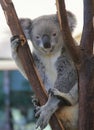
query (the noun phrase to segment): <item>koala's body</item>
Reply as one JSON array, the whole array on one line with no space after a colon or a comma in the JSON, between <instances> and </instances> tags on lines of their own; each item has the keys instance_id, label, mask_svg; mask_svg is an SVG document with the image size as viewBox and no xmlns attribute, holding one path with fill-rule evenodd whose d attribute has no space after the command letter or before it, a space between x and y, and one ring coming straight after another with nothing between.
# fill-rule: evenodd
<instances>
[{"instance_id":1,"label":"koala's body","mask_svg":"<svg viewBox=\"0 0 94 130\"><path fill-rule=\"evenodd\" d=\"M47 124L48 124L51 117L54 112L56 112L58 117L62 122L64 126L65 130L78 130L78 123L77 125L78 119L78 94L77 75L76 70L74 64L68 51L64 43L60 29L58 19L56 14L52 15L48 15L37 18L32 21L29 19L21 19L20 21L27 39L31 40L33 45L33 55L34 61L39 73L44 85L47 92L49 92L49 96L48 100L46 104L42 106L37 108L36 116L39 116L39 118L36 124L36 125L42 129L44 129ZM21 71L24 75L26 77L25 73L17 53L17 48L19 41L20 41L18 37L12 39L12 47L11 45L12 50L12 54L13 58ZM69 12L67 12L68 19L69 25L71 32L73 31L75 24L75 18L73 14ZM61 106L60 108L60 104L62 104Z\"/></svg>"}]
</instances>

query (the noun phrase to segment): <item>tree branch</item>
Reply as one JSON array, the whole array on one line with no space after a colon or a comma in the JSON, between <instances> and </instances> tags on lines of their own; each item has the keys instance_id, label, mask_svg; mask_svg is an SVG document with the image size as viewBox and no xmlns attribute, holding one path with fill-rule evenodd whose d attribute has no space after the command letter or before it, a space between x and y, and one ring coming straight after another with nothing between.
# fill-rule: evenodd
<instances>
[{"instance_id":1,"label":"tree branch","mask_svg":"<svg viewBox=\"0 0 94 130\"><path fill-rule=\"evenodd\" d=\"M86 54L87 52L88 55L92 55L93 51L93 42L94 38L93 40L94 36L93 22L93 18L94 12L93 13L94 10L93 3L94 5L93 0L84 0L84 25L83 29L81 43L80 45L83 51L84 49Z\"/></svg>"},{"instance_id":2,"label":"tree branch","mask_svg":"<svg viewBox=\"0 0 94 130\"><path fill-rule=\"evenodd\" d=\"M65 4L64 0L56 0L56 2L58 13L58 17L60 25L60 26L62 33L62 37L63 35L64 42L66 45L72 57L74 62L77 64L81 63L80 62L80 60L79 49L75 46L74 39L72 37L69 27L67 19L66 9L65 8Z\"/></svg>"},{"instance_id":3,"label":"tree branch","mask_svg":"<svg viewBox=\"0 0 94 130\"><path fill-rule=\"evenodd\" d=\"M41 105L45 104L47 100L47 95L45 91L44 87L39 77L33 61L33 59L28 45L27 42L26 38L23 32L21 27L16 13L12 2L11 0L0 0L1 5L5 14L6 19L12 33L12 35L18 35L22 37L23 39L23 41L20 46L19 44L18 53L20 58L26 73L29 80L36 95L39 100ZM52 130L63 130L63 127L60 122L57 118L55 114L51 117L50 124L52 128Z\"/></svg>"}]
</instances>

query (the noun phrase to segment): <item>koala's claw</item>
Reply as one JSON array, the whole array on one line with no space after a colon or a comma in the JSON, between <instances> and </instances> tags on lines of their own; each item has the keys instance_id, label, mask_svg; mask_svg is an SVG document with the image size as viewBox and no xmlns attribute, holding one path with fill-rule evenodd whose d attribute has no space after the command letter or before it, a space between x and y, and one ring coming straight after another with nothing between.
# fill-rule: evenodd
<instances>
[{"instance_id":1,"label":"koala's claw","mask_svg":"<svg viewBox=\"0 0 94 130\"><path fill-rule=\"evenodd\" d=\"M55 88L50 88L48 92L48 94L56 96L59 96L59 91Z\"/></svg>"},{"instance_id":2,"label":"koala's claw","mask_svg":"<svg viewBox=\"0 0 94 130\"><path fill-rule=\"evenodd\" d=\"M36 116L39 116L38 121L36 123L36 128L40 128L42 130L46 127L49 122L51 116L51 112L47 110L49 109L45 106L41 106L43 107L37 107L37 111Z\"/></svg>"},{"instance_id":3,"label":"koala's claw","mask_svg":"<svg viewBox=\"0 0 94 130\"><path fill-rule=\"evenodd\" d=\"M49 90L49 93L51 93L51 95L58 96L62 95L61 94L61 93L58 89L54 88L53 88Z\"/></svg>"},{"instance_id":4,"label":"koala's claw","mask_svg":"<svg viewBox=\"0 0 94 130\"><path fill-rule=\"evenodd\" d=\"M41 129L39 130L42 130L47 126L48 122L44 119L40 117L36 124L36 129L39 128Z\"/></svg>"},{"instance_id":5,"label":"koala's claw","mask_svg":"<svg viewBox=\"0 0 94 130\"><path fill-rule=\"evenodd\" d=\"M37 96L32 96L32 102L34 106L35 107L39 106L39 102L37 98L35 97Z\"/></svg>"},{"instance_id":6,"label":"koala's claw","mask_svg":"<svg viewBox=\"0 0 94 130\"><path fill-rule=\"evenodd\" d=\"M15 35L11 37L10 40L12 42L16 39L20 39L19 35Z\"/></svg>"},{"instance_id":7,"label":"koala's claw","mask_svg":"<svg viewBox=\"0 0 94 130\"><path fill-rule=\"evenodd\" d=\"M16 51L21 41L20 37L18 36L20 35L13 35L15 36L11 37L10 42L11 40L11 46L12 50L15 50Z\"/></svg>"},{"instance_id":8,"label":"koala's claw","mask_svg":"<svg viewBox=\"0 0 94 130\"><path fill-rule=\"evenodd\" d=\"M48 95L54 95L53 90L51 87L48 91Z\"/></svg>"},{"instance_id":9,"label":"koala's claw","mask_svg":"<svg viewBox=\"0 0 94 130\"><path fill-rule=\"evenodd\" d=\"M41 107L37 106L35 109L35 116L36 118L40 116L41 111Z\"/></svg>"}]
</instances>

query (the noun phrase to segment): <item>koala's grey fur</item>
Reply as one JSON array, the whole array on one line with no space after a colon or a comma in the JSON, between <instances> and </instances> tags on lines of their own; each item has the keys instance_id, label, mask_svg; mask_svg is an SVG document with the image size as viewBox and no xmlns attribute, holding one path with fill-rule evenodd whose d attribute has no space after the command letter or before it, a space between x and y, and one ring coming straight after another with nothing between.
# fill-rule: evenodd
<instances>
[{"instance_id":1,"label":"koala's grey fur","mask_svg":"<svg viewBox=\"0 0 94 130\"><path fill-rule=\"evenodd\" d=\"M41 107L37 107L37 111L36 116L39 116L39 118L36 124L36 125L42 129L46 128L45 127L48 123L53 113L57 110L57 115L62 122L64 126L65 130L78 130L77 121L78 123L78 90L77 75L76 70L74 64L66 47L63 41L62 35L60 29L58 19L56 14L52 15L48 15L39 17L33 20L27 19L21 19L20 21L27 39L31 39L33 46L33 55L34 61L39 72L41 78L46 88L47 93L50 89L50 92L48 100L46 104ZM12 42L12 47L11 45L12 51L12 55L19 68L26 78L26 76L17 53L17 47L19 42L19 38L15 38ZM74 28L76 23L75 18L73 14L69 12L67 12L67 14L70 30L72 32ZM63 104L62 109L58 110L60 102L61 103Z\"/></svg>"}]
</instances>

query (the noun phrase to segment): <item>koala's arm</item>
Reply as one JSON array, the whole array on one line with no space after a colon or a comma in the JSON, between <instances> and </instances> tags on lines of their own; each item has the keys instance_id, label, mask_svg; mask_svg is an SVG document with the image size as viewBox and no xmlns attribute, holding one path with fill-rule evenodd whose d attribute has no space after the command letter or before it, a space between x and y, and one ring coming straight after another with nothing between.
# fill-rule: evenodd
<instances>
[{"instance_id":1,"label":"koala's arm","mask_svg":"<svg viewBox=\"0 0 94 130\"><path fill-rule=\"evenodd\" d=\"M69 57L66 56L66 54L63 56L59 59L58 58L57 67L58 73L56 82L55 83L54 89L52 90L54 95L56 95L60 97L62 97L62 101L63 99L67 101L72 105L73 105L78 102L78 82L77 73L74 65L72 61Z\"/></svg>"},{"instance_id":2,"label":"koala's arm","mask_svg":"<svg viewBox=\"0 0 94 130\"><path fill-rule=\"evenodd\" d=\"M78 99L78 86L76 83L71 90L67 93L63 93L59 91L55 88L54 88L51 90L50 91L49 97L47 103L41 107L38 107L36 115L38 117L39 115L39 118L36 124L37 129L39 127L43 130L47 124L48 124L51 117L53 113L57 111L60 106L61 103L63 105L62 110L63 110L61 114L59 114L61 116L60 120L61 119L63 118L62 114L65 115L66 115L66 120L70 119L69 120L70 123L71 121L71 120L70 116L71 117L73 113L74 115L75 109L75 104L77 103ZM69 103L69 107L66 108L70 108L72 108L68 110L70 111L65 110L65 106L68 106ZM72 121L75 122L75 117ZM68 103L64 102L67 100ZM64 111L63 109L64 106ZM58 113L56 114L58 115ZM69 112L69 116L68 114ZM58 98L59 97L61 98ZM71 104L71 107L70 106Z\"/></svg>"},{"instance_id":3,"label":"koala's arm","mask_svg":"<svg viewBox=\"0 0 94 130\"><path fill-rule=\"evenodd\" d=\"M11 48L12 56L14 60L18 67L18 68L24 77L27 79L27 77L24 69L19 57L17 51L18 46L19 46L21 38L20 40L19 36L13 36L11 39ZM30 39L29 35L29 31L31 24L31 20L26 18L24 19L20 19L20 22L25 35L27 39Z\"/></svg>"},{"instance_id":4,"label":"koala's arm","mask_svg":"<svg viewBox=\"0 0 94 130\"><path fill-rule=\"evenodd\" d=\"M47 124L48 124L51 117L53 113L57 111L60 106L59 104L62 104L63 105L62 109L64 107L64 109L60 115L59 113L60 117L61 115L60 119L64 118L62 117L62 113L64 115L66 115L66 119L69 119L69 122L76 122L75 119L75 117L72 121L71 118L72 114L74 114L75 113L76 116L78 114L76 113L74 112L77 111L76 109L75 111L75 104L77 103L78 99L78 87L77 83L76 83L71 90L67 93L60 92L60 91L55 88L51 89L50 91L48 100L46 104L41 107L38 107L36 115L38 117L39 115L39 118L36 124L37 129L39 126L42 129L44 129ZM65 110L65 107L67 103L66 102L65 103L66 99L69 104L69 107L67 107L68 109ZM71 108L70 106L71 104ZM73 108L72 106L73 104ZM58 113L56 114L58 115ZM59 97L61 98L58 98ZM69 112L68 110L69 109Z\"/></svg>"},{"instance_id":5,"label":"koala's arm","mask_svg":"<svg viewBox=\"0 0 94 130\"><path fill-rule=\"evenodd\" d=\"M18 47L20 43L20 39L19 36L13 36L11 39L11 46L12 58L13 58L15 62L18 67L18 68L24 77L27 79L27 77L24 70L23 66L18 55L17 50Z\"/></svg>"},{"instance_id":6,"label":"koala's arm","mask_svg":"<svg viewBox=\"0 0 94 130\"><path fill-rule=\"evenodd\" d=\"M61 100L65 100L66 101L71 105L73 105L77 103L78 101L78 83L76 83L73 87L68 93L64 93L55 88L51 89L50 91L53 95L59 97L57 98L61 98Z\"/></svg>"}]
</instances>

